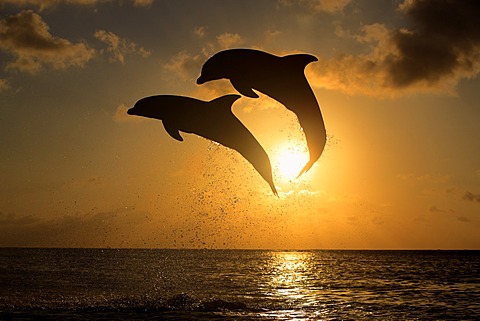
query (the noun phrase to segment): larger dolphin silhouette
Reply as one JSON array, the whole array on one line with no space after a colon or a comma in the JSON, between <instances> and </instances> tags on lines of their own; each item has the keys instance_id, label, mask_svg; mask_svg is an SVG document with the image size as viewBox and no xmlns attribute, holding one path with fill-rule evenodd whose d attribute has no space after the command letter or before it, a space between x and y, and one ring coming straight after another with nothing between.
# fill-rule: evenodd
<instances>
[{"instance_id":1,"label":"larger dolphin silhouette","mask_svg":"<svg viewBox=\"0 0 480 321\"><path fill-rule=\"evenodd\" d=\"M278 101L291 111L295 113L304 132L310 156L309 162L303 167L298 176L309 170L322 154L326 141L326 130L318 102L305 76L304 71L306 65L319 59L311 55L305 54L297 54L280 57L262 51L249 49L231 49L217 53L207 60L202 68L201 75L197 80L197 84L202 84L208 81L226 78L230 80L237 91L248 97L255 98L259 97L252 89L257 90Z\"/></svg>"},{"instance_id":2,"label":"larger dolphin silhouette","mask_svg":"<svg viewBox=\"0 0 480 321\"><path fill-rule=\"evenodd\" d=\"M143 98L126 112L129 114L162 120L165 129L175 140L184 141L179 132L193 133L238 151L242 156L250 162L270 186L274 194L278 196L273 180L270 161L268 156L263 148L252 134L232 112L230 107L241 95L225 95L208 102L188 97L169 95L160 95Z\"/></svg>"}]
</instances>

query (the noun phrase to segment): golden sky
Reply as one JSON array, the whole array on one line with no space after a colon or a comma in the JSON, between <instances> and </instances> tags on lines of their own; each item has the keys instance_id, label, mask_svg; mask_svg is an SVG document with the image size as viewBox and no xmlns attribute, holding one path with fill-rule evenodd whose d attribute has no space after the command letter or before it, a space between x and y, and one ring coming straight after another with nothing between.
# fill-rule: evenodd
<instances>
[{"instance_id":1,"label":"golden sky","mask_svg":"<svg viewBox=\"0 0 480 321\"><path fill-rule=\"evenodd\" d=\"M292 1L288 0L202 1L0 0L0 246L209 248L326 249L480 249L480 78L480 6L478 1L422 1L342 0ZM293 113L263 94L258 100L243 97L233 104L233 111L262 144L271 159L278 198L251 165L236 152L188 133L182 143L170 138L159 121L126 115L126 110L144 96L170 94L209 100L236 91L226 79L198 86L195 82L205 61L218 51L231 48L255 48L275 54L310 53L319 59L304 70L320 105L328 135L326 150L310 171L295 180L294 176L308 159L303 133Z\"/></svg>"}]
</instances>

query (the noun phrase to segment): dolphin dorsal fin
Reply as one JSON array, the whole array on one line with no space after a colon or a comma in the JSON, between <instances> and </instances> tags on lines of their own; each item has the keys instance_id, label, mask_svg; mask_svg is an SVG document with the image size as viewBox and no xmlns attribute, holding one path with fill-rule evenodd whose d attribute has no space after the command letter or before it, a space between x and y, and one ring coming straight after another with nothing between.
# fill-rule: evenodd
<instances>
[{"instance_id":1,"label":"dolphin dorsal fin","mask_svg":"<svg viewBox=\"0 0 480 321\"><path fill-rule=\"evenodd\" d=\"M178 128L171 123L170 122L162 121L163 124L165 129L170 136L175 139L179 141L183 141L183 137L180 134Z\"/></svg>"},{"instance_id":2,"label":"dolphin dorsal fin","mask_svg":"<svg viewBox=\"0 0 480 321\"><path fill-rule=\"evenodd\" d=\"M294 64L302 68L303 69L310 63L318 60L315 56L308 54L295 54L291 55L285 56L283 58L287 59L290 63Z\"/></svg>"},{"instance_id":3,"label":"dolphin dorsal fin","mask_svg":"<svg viewBox=\"0 0 480 321\"><path fill-rule=\"evenodd\" d=\"M219 97L218 97L210 101L210 104L220 107L228 107L228 110L231 110L231 107L235 101L241 97L240 95L234 94L228 94L230 95L226 95Z\"/></svg>"}]
</instances>

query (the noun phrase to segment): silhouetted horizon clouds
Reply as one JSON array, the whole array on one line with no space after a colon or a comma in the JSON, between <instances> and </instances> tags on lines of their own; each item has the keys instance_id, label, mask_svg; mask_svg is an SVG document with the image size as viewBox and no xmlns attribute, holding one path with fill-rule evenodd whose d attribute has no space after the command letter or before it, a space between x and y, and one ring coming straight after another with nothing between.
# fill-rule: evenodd
<instances>
[{"instance_id":1,"label":"silhouetted horizon clouds","mask_svg":"<svg viewBox=\"0 0 480 321\"><path fill-rule=\"evenodd\" d=\"M236 90L248 98L259 98L254 89L276 100L296 114L298 121L304 132L310 156L308 163L303 167L297 177L309 170L320 157L326 144L326 130L318 102L304 74L304 69L309 63L317 61L317 57L307 54L297 54L280 57L262 51L249 49L232 49L219 52L207 60L203 66L197 84L224 78L229 79ZM268 183L274 194L278 196L273 180L270 160L266 152L248 129L231 111L231 106L241 96L233 94L219 97L207 102L189 97L169 95L162 95L147 97L140 100L126 113L134 115L162 120L165 129L171 137L179 141L184 141L179 131L196 134L238 151L244 158L248 160Z\"/></svg>"}]
</instances>

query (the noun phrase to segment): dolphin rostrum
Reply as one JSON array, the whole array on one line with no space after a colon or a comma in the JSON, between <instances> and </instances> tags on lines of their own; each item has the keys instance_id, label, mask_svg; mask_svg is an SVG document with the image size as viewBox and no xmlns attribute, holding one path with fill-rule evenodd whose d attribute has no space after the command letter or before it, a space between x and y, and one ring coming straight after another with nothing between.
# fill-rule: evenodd
<instances>
[{"instance_id":1,"label":"dolphin rostrum","mask_svg":"<svg viewBox=\"0 0 480 321\"><path fill-rule=\"evenodd\" d=\"M171 137L180 141L184 141L179 132L193 133L235 150L239 152L244 158L250 162L270 186L274 194L278 196L273 180L270 160L265 151L253 135L233 113L230 108L241 95L227 95L219 97L211 101L204 101L182 96L166 95L158 95L144 98L136 102L135 106L128 110L127 114L162 120L165 129Z\"/></svg>"},{"instance_id":2,"label":"dolphin rostrum","mask_svg":"<svg viewBox=\"0 0 480 321\"><path fill-rule=\"evenodd\" d=\"M262 51L249 49L231 49L217 53L207 60L202 68L201 74L197 81L197 85L210 81L224 78L229 79L234 88L240 93L248 97L255 98L259 97L252 89L257 90L278 101L291 111L295 113L305 135L310 157L309 161L300 172L297 177L309 170L322 154L326 141L326 130L318 102L305 76L304 71L306 65L319 59L311 55L305 54L296 54L280 57Z\"/></svg>"}]
</instances>

